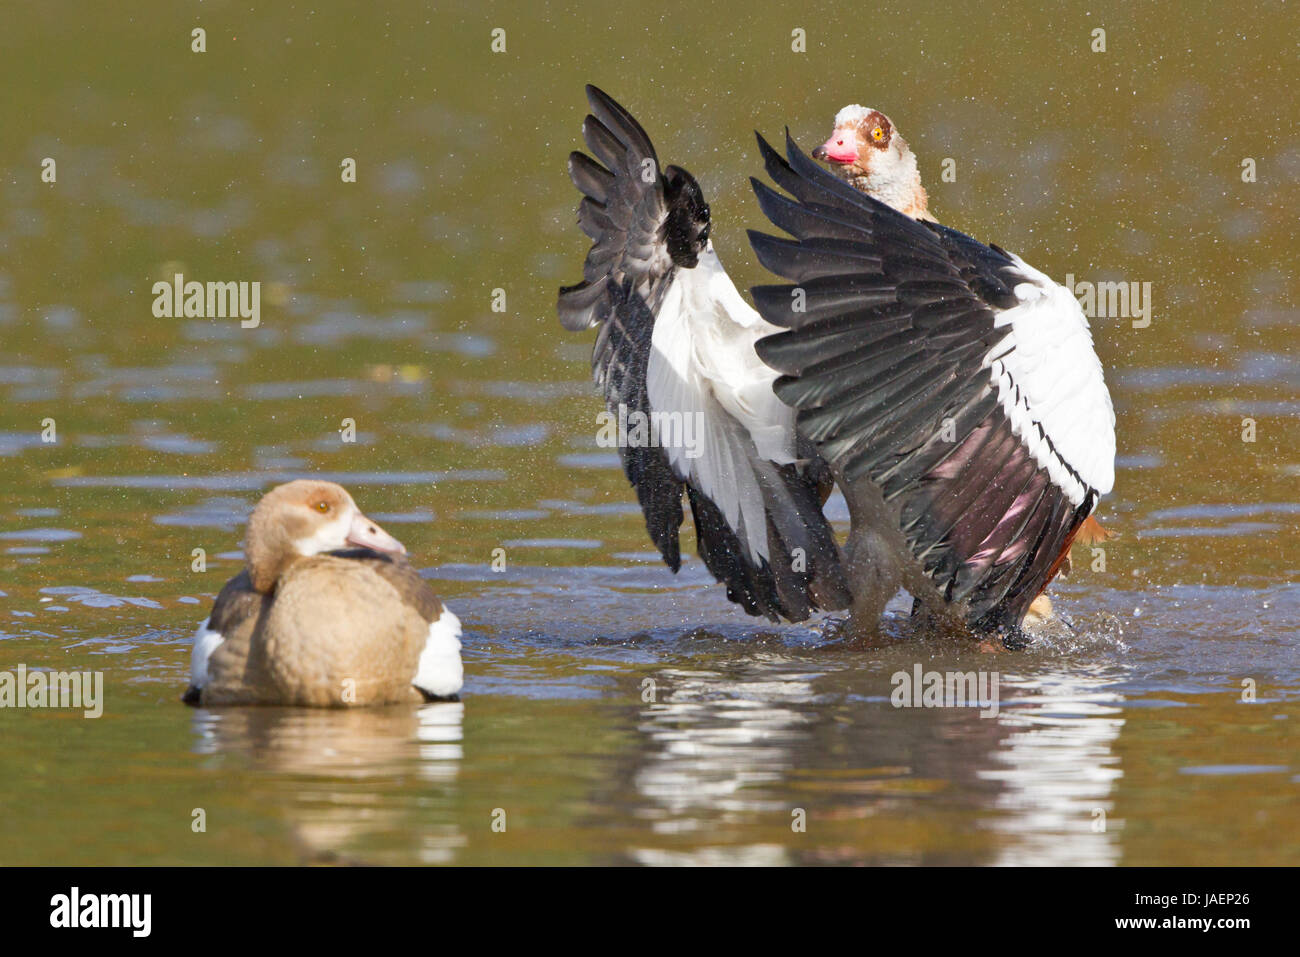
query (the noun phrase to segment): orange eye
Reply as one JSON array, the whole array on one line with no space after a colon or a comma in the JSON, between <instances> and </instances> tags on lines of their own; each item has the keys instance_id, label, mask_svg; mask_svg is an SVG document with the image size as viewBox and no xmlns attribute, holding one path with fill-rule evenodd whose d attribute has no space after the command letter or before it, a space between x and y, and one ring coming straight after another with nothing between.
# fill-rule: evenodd
<instances>
[{"instance_id":1,"label":"orange eye","mask_svg":"<svg viewBox=\"0 0 1300 957\"><path fill-rule=\"evenodd\" d=\"M321 501L316 504L317 510L323 513L330 511L330 506L326 501Z\"/></svg>"},{"instance_id":2,"label":"orange eye","mask_svg":"<svg viewBox=\"0 0 1300 957\"><path fill-rule=\"evenodd\" d=\"M871 136L875 141L879 141L883 139L885 134L881 127L877 126L872 131Z\"/></svg>"}]
</instances>

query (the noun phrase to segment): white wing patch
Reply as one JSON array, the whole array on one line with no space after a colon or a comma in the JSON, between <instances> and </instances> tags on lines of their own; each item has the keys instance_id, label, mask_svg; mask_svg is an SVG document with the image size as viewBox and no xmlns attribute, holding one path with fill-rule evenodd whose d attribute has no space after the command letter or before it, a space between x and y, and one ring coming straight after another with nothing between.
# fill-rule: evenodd
<instances>
[{"instance_id":1,"label":"white wing patch","mask_svg":"<svg viewBox=\"0 0 1300 957\"><path fill-rule=\"evenodd\" d=\"M212 654L224 641L224 637L221 633L208 629L206 620L197 630L193 640L191 655L191 684L199 688L205 687L208 680L208 662Z\"/></svg>"},{"instance_id":2,"label":"white wing patch","mask_svg":"<svg viewBox=\"0 0 1300 957\"><path fill-rule=\"evenodd\" d=\"M764 320L740 295L709 244L701 253L696 268L677 270L656 314L647 373L647 392L652 411L692 417L702 444L699 455L692 456L683 444L663 448L676 475L695 484L717 507L745 544L754 562L768 558L766 516L761 490L750 462L750 441L761 457L782 465L795 461L794 411L779 401L772 387L777 374L760 360L753 346L759 338L782 331Z\"/></svg>"},{"instance_id":3,"label":"white wing patch","mask_svg":"<svg viewBox=\"0 0 1300 957\"><path fill-rule=\"evenodd\" d=\"M444 606L440 617L430 624L428 638L419 660L416 674L412 681L413 685L428 694L439 697L449 697L459 692L463 685L463 665L460 657L462 628L459 618Z\"/></svg>"},{"instance_id":4,"label":"white wing patch","mask_svg":"<svg viewBox=\"0 0 1300 957\"><path fill-rule=\"evenodd\" d=\"M984 359L1013 428L1040 465L1076 506L1084 502L1089 487L1104 495L1113 489L1115 445L1113 408L1084 313L1070 292L1019 258L1011 256L1025 280L1013 289L1020 304L996 316L995 327L1009 330Z\"/></svg>"}]
</instances>

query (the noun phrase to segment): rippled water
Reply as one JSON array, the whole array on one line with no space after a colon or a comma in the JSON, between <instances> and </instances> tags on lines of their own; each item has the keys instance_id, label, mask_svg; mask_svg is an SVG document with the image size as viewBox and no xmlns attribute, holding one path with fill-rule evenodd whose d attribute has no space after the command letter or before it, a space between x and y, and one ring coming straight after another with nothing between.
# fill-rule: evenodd
<instances>
[{"instance_id":1,"label":"rippled water","mask_svg":"<svg viewBox=\"0 0 1300 957\"><path fill-rule=\"evenodd\" d=\"M103 671L105 713L0 709L0 863L124 863L1300 863L1300 546L1300 369L1294 220L1296 11L1265 3L1254 19L1181 16L1153 30L1149 10L1110 5L1076 17L1016 8L994 17L886 5L860 24L838 6L808 17L809 53L789 53L790 10L773 4L665 8L663 17L592 18L561 3L539 12L374 14L330 2L292 13L207 4L208 53L189 53L193 13L25 8L6 16L0 125L6 137L0 195L0 665ZM741 230L762 224L745 179L757 170L752 128L814 142L842 103L860 99L891 113L918 153L939 218L1015 251L1054 276L1153 283L1154 321L1093 320L1118 415L1118 485L1099 516L1121 534L1052 589L1064 620L1029 651L987 655L966 644L914 639L898 617L874 645L847 640L830 620L776 627L732 609L696 560L675 577L656 561L614 456L596 444L598 402L588 381L589 342L563 334L553 316L554 288L577 277L583 250L562 157L578 144L585 81L601 83L641 115L664 156L697 172L713 203L717 247L741 286L762 280ZM463 703L336 714L277 709L197 711L182 706L190 636L223 581L238 571L243 521L265 488L304 473L338 480L405 543L467 628ZM263 282L262 323L152 317L151 283L180 271L189 279ZM998 671L999 710L894 708L893 675L923 671ZM358 183L337 182L343 156L358 158ZM1087 51L1093 27L1108 29L1109 53ZM507 29L508 53L491 55L489 29ZM44 157L57 159L57 183L39 181ZM1242 158L1257 160L1258 182L1241 182ZM958 160L955 184L937 175L947 156Z\"/></svg>"}]
</instances>

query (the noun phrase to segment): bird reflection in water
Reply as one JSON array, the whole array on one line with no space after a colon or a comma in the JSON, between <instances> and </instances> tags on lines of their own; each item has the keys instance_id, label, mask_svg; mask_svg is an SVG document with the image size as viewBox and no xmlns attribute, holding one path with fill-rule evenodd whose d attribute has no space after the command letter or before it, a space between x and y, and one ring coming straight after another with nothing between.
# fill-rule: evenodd
<instances>
[{"instance_id":1,"label":"bird reflection in water","mask_svg":"<svg viewBox=\"0 0 1300 957\"><path fill-rule=\"evenodd\" d=\"M292 833L305 862L375 863L452 863L465 840L454 815L462 750L464 704L450 701L417 707L399 706L362 709L301 709L272 707L201 709L193 716L196 752L269 774L268 798L286 810Z\"/></svg>"}]
</instances>

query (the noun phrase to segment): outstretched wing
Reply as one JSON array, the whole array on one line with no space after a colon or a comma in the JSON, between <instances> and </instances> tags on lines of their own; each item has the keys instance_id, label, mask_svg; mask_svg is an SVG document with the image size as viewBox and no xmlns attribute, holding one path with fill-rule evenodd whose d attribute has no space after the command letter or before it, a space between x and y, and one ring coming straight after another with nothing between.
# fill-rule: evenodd
<instances>
[{"instance_id":1,"label":"outstretched wing","mask_svg":"<svg viewBox=\"0 0 1300 957\"><path fill-rule=\"evenodd\" d=\"M592 111L583 124L584 138L595 159L577 151L569 159L570 176L583 195L577 221L593 242L584 264L583 282L560 290L557 312L567 330L599 327L592 365L620 439L618 445L625 473L636 490L650 535L669 567L678 570L682 491L689 493L700 555L714 576L727 585L729 597L753 613L799 621L818 608L844 608L849 600L833 535L821 511L826 474L804 460L811 448L799 449L792 411L771 391L775 373L758 358L753 343L774 331L740 296L709 243L709 207L697 182L687 171L672 165L661 171L652 143L636 120L607 95L590 85L586 91Z\"/></svg>"},{"instance_id":2,"label":"outstretched wing","mask_svg":"<svg viewBox=\"0 0 1300 957\"><path fill-rule=\"evenodd\" d=\"M787 330L760 341L757 352L780 373L775 392L798 411L799 430L820 449L845 491L858 482L872 482L898 511L900 529L913 554L947 601L965 603L968 619L979 628L1019 623L1028 606L1050 579L1078 528L1113 484L1114 415L1083 314L1071 294L1014 256L936 223L916 221L842 183L804 155L787 135L787 161L759 137L767 173L789 196L753 180L760 206L771 221L795 239L750 233L752 245L764 266L795 284L753 288L755 305L766 320Z\"/></svg>"}]
</instances>

